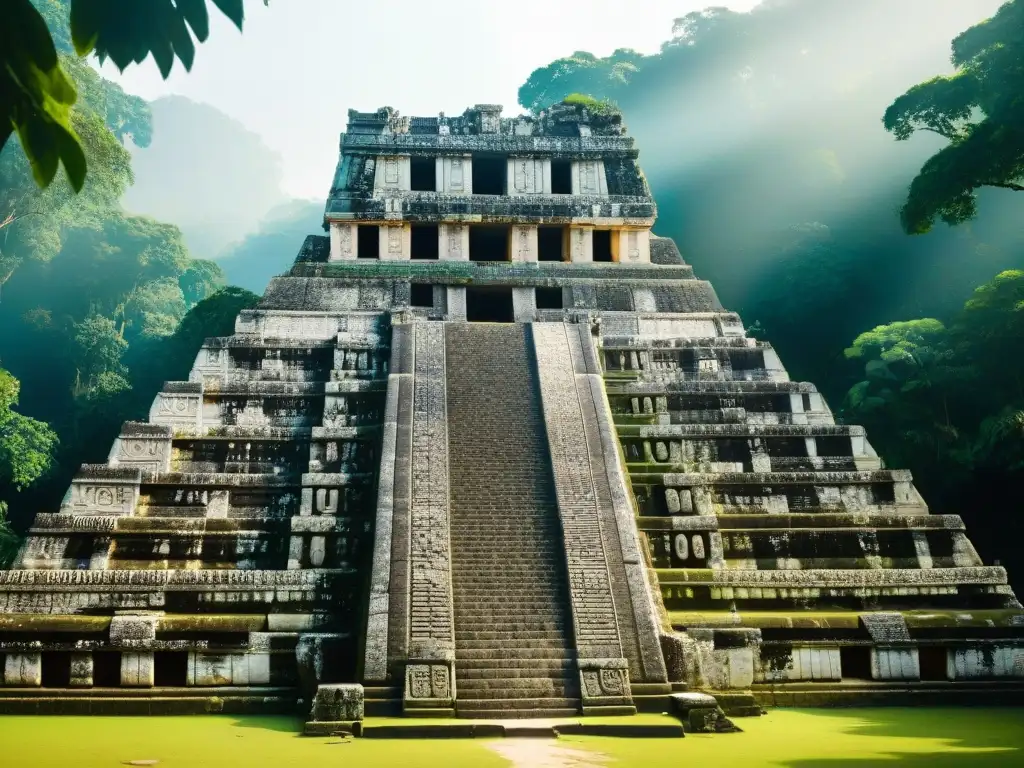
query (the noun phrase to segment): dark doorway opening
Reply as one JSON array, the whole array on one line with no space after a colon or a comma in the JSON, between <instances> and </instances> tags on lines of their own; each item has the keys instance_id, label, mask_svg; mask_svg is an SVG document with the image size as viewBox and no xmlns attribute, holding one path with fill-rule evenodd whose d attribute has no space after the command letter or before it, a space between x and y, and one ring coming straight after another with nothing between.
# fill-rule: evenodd
<instances>
[{"instance_id":1,"label":"dark doorway opening","mask_svg":"<svg viewBox=\"0 0 1024 768\"><path fill-rule=\"evenodd\" d=\"M433 308L433 286L429 284L412 283L411 286L411 297L410 302L412 307L429 308Z\"/></svg>"},{"instance_id":2,"label":"dark doorway opening","mask_svg":"<svg viewBox=\"0 0 1024 768\"><path fill-rule=\"evenodd\" d=\"M70 686L71 672L71 657L70 652L45 652L41 654L41 666L42 688L66 688Z\"/></svg>"},{"instance_id":3,"label":"dark doorway opening","mask_svg":"<svg viewBox=\"0 0 1024 768\"><path fill-rule=\"evenodd\" d=\"M551 165L551 190L552 194L572 194L571 171L572 167L570 159L553 159Z\"/></svg>"},{"instance_id":4,"label":"dark doorway opening","mask_svg":"<svg viewBox=\"0 0 1024 768\"><path fill-rule=\"evenodd\" d=\"M538 231L538 261L564 261L564 254L565 228L561 226L539 226Z\"/></svg>"},{"instance_id":5,"label":"dark doorway opening","mask_svg":"<svg viewBox=\"0 0 1024 768\"><path fill-rule=\"evenodd\" d=\"M506 225L471 225L469 231L469 256L471 261L508 261L510 226Z\"/></svg>"},{"instance_id":6,"label":"dark doorway opening","mask_svg":"<svg viewBox=\"0 0 1024 768\"><path fill-rule=\"evenodd\" d=\"M413 224L411 228L411 259L418 259L437 260L439 256L439 227L435 224Z\"/></svg>"},{"instance_id":7,"label":"dark doorway opening","mask_svg":"<svg viewBox=\"0 0 1024 768\"><path fill-rule=\"evenodd\" d=\"M927 646L919 648L919 657L920 675L922 681L948 681L947 662L947 649L943 647L932 647Z\"/></svg>"},{"instance_id":8,"label":"dark doorway opening","mask_svg":"<svg viewBox=\"0 0 1024 768\"><path fill-rule=\"evenodd\" d=\"M507 167L507 159L502 157L473 156L472 161L472 190L474 195L506 195Z\"/></svg>"},{"instance_id":9,"label":"dark doorway opening","mask_svg":"<svg viewBox=\"0 0 1024 768\"><path fill-rule=\"evenodd\" d=\"M359 225L357 228L357 258L370 259L374 259L379 258L379 227L375 225Z\"/></svg>"},{"instance_id":10,"label":"dark doorway opening","mask_svg":"<svg viewBox=\"0 0 1024 768\"><path fill-rule=\"evenodd\" d=\"M536 305L537 309L563 309L563 292L562 288L539 288L535 288L536 298Z\"/></svg>"},{"instance_id":11,"label":"dark doorway opening","mask_svg":"<svg viewBox=\"0 0 1024 768\"><path fill-rule=\"evenodd\" d=\"M493 288L479 288L467 287L466 295L467 321L474 322L509 323L514 322L513 298L511 289Z\"/></svg>"},{"instance_id":12,"label":"dark doorway opening","mask_svg":"<svg viewBox=\"0 0 1024 768\"><path fill-rule=\"evenodd\" d=\"M93 677L94 687L112 688L119 687L121 683L121 652L94 652L93 657Z\"/></svg>"},{"instance_id":13,"label":"dark doorway opening","mask_svg":"<svg viewBox=\"0 0 1024 768\"><path fill-rule=\"evenodd\" d=\"M612 241L612 230L594 230L593 235L593 262L613 262Z\"/></svg>"},{"instance_id":14,"label":"dark doorway opening","mask_svg":"<svg viewBox=\"0 0 1024 768\"><path fill-rule=\"evenodd\" d=\"M183 687L187 686L188 668L188 652L168 652L154 652L154 685L158 687Z\"/></svg>"},{"instance_id":15,"label":"dark doorway opening","mask_svg":"<svg viewBox=\"0 0 1024 768\"><path fill-rule=\"evenodd\" d=\"M410 171L410 183L412 191L425 191L432 192L436 191L436 162L435 158L429 157L412 157Z\"/></svg>"},{"instance_id":16,"label":"dark doorway opening","mask_svg":"<svg viewBox=\"0 0 1024 768\"><path fill-rule=\"evenodd\" d=\"M843 680L849 679L872 680L870 657L870 647L864 646L841 646L840 653L841 676Z\"/></svg>"}]
</instances>

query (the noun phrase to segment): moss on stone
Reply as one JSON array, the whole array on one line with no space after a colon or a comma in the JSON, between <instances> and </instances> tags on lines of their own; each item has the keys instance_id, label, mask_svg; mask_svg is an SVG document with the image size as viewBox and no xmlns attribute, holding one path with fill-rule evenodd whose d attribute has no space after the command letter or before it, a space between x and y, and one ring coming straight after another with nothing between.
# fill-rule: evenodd
<instances>
[{"instance_id":1,"label":"moss on stone","mask_svg":"<svg viewBox=\"0 0 1024 768\"><path fill-rule=\"evenodd\" d=\"M158 626L160 631L173 632L244 632L263 631L266 627L266 615L182 615L166 615L160 618Z\"/></svg>"},{"instance_id":2,"label":"moss on stone","mask_svg":"<svg viewBox=\"0 0 1024 768\"><path fill-rule=\"evenodd\" d=\"M35 632L100 633L105 632L110 624L111 618L107 616L67 615L51 614L0 614L0 632Z\"/></svg>"}]
</instances>

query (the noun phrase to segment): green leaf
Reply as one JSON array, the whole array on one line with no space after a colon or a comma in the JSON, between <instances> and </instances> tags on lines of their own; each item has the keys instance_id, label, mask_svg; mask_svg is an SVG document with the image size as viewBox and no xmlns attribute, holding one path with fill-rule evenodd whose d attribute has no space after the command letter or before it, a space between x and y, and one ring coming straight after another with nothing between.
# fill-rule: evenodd
<instances>
[{"instance_id":1,"label":"green leaf","mask_svg":"<svg viewBox=\"0 0 1024 768\"><path fill-rule=\"evenodd\" d=\"M205 0L177 0L177 6L181 13L183 18L189 25L196 38L199 42L203 42L207 39L209 32L209 19Z\"/></svg>"},{"instance_id":2,"label":"green leaf","mask_svg":"<svg viewBox=\"0 0 1024 768\"><path fill-rule=\"evenodd\" d=\"M73 45L78 56L84 56L94 50L104 21L104 10L102 1L92 0L72 0L70 12L70 25Z\"/></svg>"},{"instance_id":3,"label":"green leaf","mask_svg":"<svg viewBox=\"0 0 1024 768\"><path fill-rule=\"evenodd\" d=\"M239 30L243 29L244 13L243 0L213 0L214 4L227 16L235 23Z\"/></svg>"}]
</instances>

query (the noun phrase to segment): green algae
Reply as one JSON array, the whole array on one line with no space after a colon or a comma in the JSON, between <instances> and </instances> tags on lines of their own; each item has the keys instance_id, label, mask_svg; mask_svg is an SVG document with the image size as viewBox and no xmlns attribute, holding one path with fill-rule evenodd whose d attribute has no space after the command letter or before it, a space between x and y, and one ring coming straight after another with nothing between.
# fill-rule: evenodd
<instances>
[{"instance_id":1,"label":"green algae","mask_svg":"<svg viewBox=\"0 0 1024 768\"><path fill-rule=\"evenodd\" d=\"M863 768L886 764L898 768L995 768L1024 765L1024 709L939 708L888 708L840 710L772 710L765 717L736 719L742 734L689 734L684 740L563 736L555 743L593 756L593 763L604 766L675 768L681 765L742 766L773 768ZM0 718L0 743L4 744L3 765L38 768L118 766L131 761L158 760L158 768L258 768L265 765L280 768L317 765L400 766L431 768L505 768L518 765L495 751L496 740L437 740L309 738L297 735L302 723L287 717L8 717Z\"/></svg>"}]
</instances>

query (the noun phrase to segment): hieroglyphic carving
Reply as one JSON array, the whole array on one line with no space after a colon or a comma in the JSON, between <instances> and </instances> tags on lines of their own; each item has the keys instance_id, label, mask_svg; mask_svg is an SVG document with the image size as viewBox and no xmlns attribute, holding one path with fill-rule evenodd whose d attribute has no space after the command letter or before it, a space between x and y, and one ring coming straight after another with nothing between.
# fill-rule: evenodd
<instances>
[{"instance_id":1,"label":"hieroglyphic carving","mask_svg":"<svg viewBox=\"0 0 1024 768\"><path fill-rule=\"evenodd\" d=\"M463 250L463 225L457 224L448 225L448 253L451 258L462 258Z\"/></svg>"},{"instance_id":2,"label":"hieroglyphic carving","mask_svg":"<svg viewBox=\"0 0 1024 768\"><path fill-rule=\"evenodd\" d=\"M353 227L349 225L343 224L338 227L339 231L339 256L342 258L351 258L353 254L353 235L352 233Z\"/></svg>"},{"instance_id":3,"label":"hieroglyphic carving","mask_svg":"<svg viewBox=\"0 0 1024 768\"><path fill-rule=\"evenodd\" d=\"M526 159L516 159L514 162L514 188L516 192L524 193L534 191L534 182L533 178L534 164L532 160Z\"/></svg>"},{"instance_id":4,"label":"hieroglyphic carving","mask_svg":"<svg viewBox=\"0 0 1024 768\"><path fill-rule=\"evenodd\" d=\"M639 233L634 230L627 231L627 258L631 261L637 261L640 259L639 240Z\"/></svg>"},{"instance_id":5,"label":"hieroglyphic carving","mask_svg":"<svg viewBox=\"0 0 1024 768\"><path fill-rule=\"evenodd\" d=\"M525 227L517 227L518 232L517 239L518 239L517 254L518 260L523 262L532 260L531 257L532 250L530 246L530 231Z\"/></svg>"},{"instance_id":6,"label":"hieroglyphic carving","mask_svg":"<svg viewBox=\"0 0 1024 768\"><path fill-rule=\"evenodd\" d=\"M582 161L579 166L580 190L580 194L598 194L599 188L597 177L597 167L595 161Z\"/></svg>"},{"instance_id":7,"label":"hieroglyphic carving","mask_svg":"<svg viewBox=\"0 0 1024 768\"><path fill-rule=\"evenodd\" d=\"M388 227L388 253L394 255L399 255L403 253L402 242L403 231L401 227Z\"/></svg>"},{"instance_id":8,"label":"hieroglyphic carving","mask_svg":"<svg viewBox=\"0 0 1024 768\"><path fill-rule=\"evenodd\" d=\"M398 158L385 158L384 171L384 181L386 185L393 186L397 186L400 182L400 168Z\"/></svg>"},{"instance_id":9,"label":"hieroglyphic carving","mask_svg":"<svg viewBox=\"0 0 1024 768\"><path fill-rule=\"evenodd\" d=\"M569 228L569 257L571 262L584 262L592 259L589 246L589 240L592 236L591 230L583 228Z\"/></svg>"},{"instance_id":10,"label":"hieroglyphic carving","mask_svg":"<svg viewBox=\"0 0 1024 768\"><path fill-rule=\"evenodd\" d=\"M464 191L465 182L463 158L452 158L450 168L449 186L451 192L460 192Z\"/></svg>"},{"instance_id":11,"label":"hieroglyphic carving","mask_svg":"<svg viewBox=\"0 0 1024 768\"><path fill-rule=\"evenodd\" d=\"M409 698L420 699L432 698L431 673L430 665L409 665L407 669L407 689Z\"/></svg>"}]
</instances>

